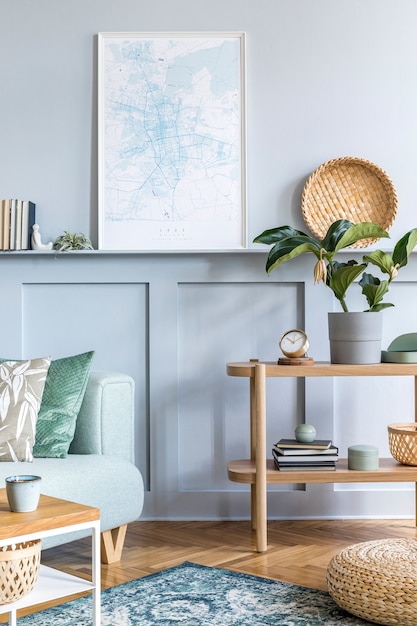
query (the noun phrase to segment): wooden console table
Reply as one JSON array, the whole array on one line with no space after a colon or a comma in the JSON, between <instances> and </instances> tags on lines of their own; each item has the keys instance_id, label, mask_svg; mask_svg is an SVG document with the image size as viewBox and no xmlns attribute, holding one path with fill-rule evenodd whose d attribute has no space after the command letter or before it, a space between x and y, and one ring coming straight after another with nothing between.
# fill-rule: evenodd
<instances>
[{"instance_id":1,"label":"wooden console table","mask_svg":"<svg viewBox=\"0 0 417 626\"><path fill-rule=\"evenodd\" d=\"M308 471L280 472L276 470L273 460L267 459L266 450L266 377L341 377L364 376L372 377L389 376L414 376L414 386L415 416L417 422L417 364L403 364L381 363L369 365L350 365L319 362L309 367L281 365L270 362L249 361L249 362L227 363L227 372L229 376L250 378L250 442L251 458L247 460L235 460L228 463L228 477L232 481L251 485L251 515L252 529L256 531L256 550L264 553L267 549L267 483L339 483L372 482L417 482L417 467L403 465L392 459L380 459L379 469L374 471L348 470L346 459L339 459L336 471L332 472Z\"/></svg>"}]
</instances>

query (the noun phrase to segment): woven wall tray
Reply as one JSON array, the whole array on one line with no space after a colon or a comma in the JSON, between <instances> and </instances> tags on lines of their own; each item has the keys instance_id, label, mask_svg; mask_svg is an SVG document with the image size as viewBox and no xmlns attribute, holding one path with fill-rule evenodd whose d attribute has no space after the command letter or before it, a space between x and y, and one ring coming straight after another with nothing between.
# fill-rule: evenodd
<instances>
[{"instance_id":1,"label":"woven wall tray","mask_svg":"<svg viewBox=\"0 0 417 626\"><path fill-rule=\"evenodd\" d=\"M396 216L398 201L396 191L392 182L384 170L370 161L354 157L344 157L327 161L311 174L305 185L302 196L302 215L311 233L319 239L323 239L330 225L338 219L346 219L354 223L369 221L377 223L387 231L391 227ZM353 247L364 248L377 240L364 240L356 243Z\"/></svg>"}]
</instances>

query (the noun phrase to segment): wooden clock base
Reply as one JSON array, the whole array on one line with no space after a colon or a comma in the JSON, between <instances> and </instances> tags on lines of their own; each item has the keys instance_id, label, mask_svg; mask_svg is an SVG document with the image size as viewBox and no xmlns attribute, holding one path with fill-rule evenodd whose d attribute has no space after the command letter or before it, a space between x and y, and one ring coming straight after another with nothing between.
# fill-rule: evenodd
<instances>
[{"instance_id":1,"label":"wooden clock base","mask_svg":"<svg viewBox=\"0 0 417 626\"><path fill-rule=\"evenodd\" d=\"M310 357L291 358L285 357L280 357L278 360L278 365L302 366L310 366L314 364L314 359Z\"/></svg>"}]
</instances>

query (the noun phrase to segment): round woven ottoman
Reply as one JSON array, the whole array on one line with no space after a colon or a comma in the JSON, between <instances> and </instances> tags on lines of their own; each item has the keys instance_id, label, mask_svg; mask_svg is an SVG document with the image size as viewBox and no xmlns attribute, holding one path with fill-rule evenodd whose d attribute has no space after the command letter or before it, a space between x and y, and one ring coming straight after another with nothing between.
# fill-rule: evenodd
<instances>
[{"instance_id":1,"label":"round woven ottoman","mask_svg":"<svg viewBox=\"0 0 417 626\"><path fill-rule=\"evenodd\" d=\"M365 542L349 546L331 559L327 571L327 581L329 593L337 604L346 611L368 621L386 625L417 626L417 539L389 539Z\"/></svg>"}]
</instances>

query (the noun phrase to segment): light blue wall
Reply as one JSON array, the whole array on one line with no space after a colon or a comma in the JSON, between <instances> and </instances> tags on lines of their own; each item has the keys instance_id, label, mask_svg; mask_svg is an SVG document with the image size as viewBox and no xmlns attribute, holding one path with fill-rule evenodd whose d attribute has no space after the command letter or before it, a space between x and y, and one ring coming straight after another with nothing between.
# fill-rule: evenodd
<instances>
[{"instance_id":1,"label":"light blue wall","mask_svg":"<svg viewBox=\"0 0 417 626\"><path fill-rule=\"evenodd\" d=\"M64 229L83 231L97 244L97 33L112 31L246 31L247 40L247 174L249 243L263 229L288 222L303 227L299 201L305 180L314 169L328 159L348 155L366 158L386 169L395 184L399 200L399 212L391 232L394 240L417 223L415 181L417 166L417 7L414 0L174 0L135 1L131 0L1 0L0 7L0 197L30 198L37 204L37 217L44 240L55 239ZM312 287L312 267L304 258L267 279L264 271L265 251L250 243L251 250L236 253L122 254L101 252L64 256L3 254L0 259L2 355L21 357L50 353L54 358L88 349L96 349L95 368L128 371L137 381L138 463L148 480L145 516L162 518L228 518L249 516L247 488L227 482L226 461L247 456L247 383L225 376L225 362L253 358L276 360L278 335L291 325L304 325L309 332L314 358L328 359L326 316L333 303L320 287ZM386 384L356 381L310 381L305 385L284 380L270 387L269 441L289 433L304 416L320 425L322 435L334 436L343 451L350 444L373 440L387 456L386 424L413 418L411 381L393 381ZM312 516L413 515L413 489L367 486L358 491L322 486L275 488L268 505L272 517ZM416 261L415 256L393 289L396 308L385 314L384 343L401 333L415 331Z\"/></svg>"},{"instance_id":2,"label":"light blue wall","mask_svg":"<svg viewBox=\"0 0 417 626\"><path fill-rule=\"evenodd\" d=\"M365 157L385 168L397 186L400 210L393 232L394 237L413 225L415 198L414 173L417 169L415 112L417 103L417 44L416 40L417 12L414 0L258 0L155 0L148 2L137 0L18 0L2 0L0 7L1 114L0 186L2 197L30 197L37 203L38 218L45 236L53 239L65 228L87 232L95 240L97 232L97 52L97 33L101 31L245 31L247 35L247 108L249 241L261 230L280 221L301 222L299 203L303 183L310 172L329 158L348 155Z\"/></svg>"}]
</instances>

